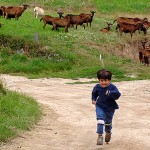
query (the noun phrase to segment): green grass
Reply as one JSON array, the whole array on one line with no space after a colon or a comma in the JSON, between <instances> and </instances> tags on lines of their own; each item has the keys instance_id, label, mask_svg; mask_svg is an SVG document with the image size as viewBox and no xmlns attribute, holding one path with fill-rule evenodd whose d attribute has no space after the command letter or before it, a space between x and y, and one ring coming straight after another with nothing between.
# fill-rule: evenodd
<instances>
[{"instance_id":1,"label":"green grass","mask_svg":"<svg viewBox=\"0 0 150 150\"><path fill-rule=\"evenodd\" d=\"M149 68L139 64L138 59L134 60L127 56L120 56L124 52L122 48L124 44L129 43L133 44L138 45L140 40L144 38L143 34L138 35L138 33L134 34L132 41L129 34L125 34L120 38L115 31L115 23L111 30L111 34L106 34L99 32L100 28L106 27L106 22L112 22L115 18L115 14L112 18L112 14L115 13L113 9L108 10L110 5L114 5L117 7L117 11L123 12L124 8L129 5L122 0L117 3L117 1L110 2L96 1L93 2L89 0L85 4L85 1L80 1L85 5L82 7L85 12L89 13L90 8L97 11L95 15L93 20L92 27L86 27L85 31L82 26L78 26L78 30L70 28L68 33L64 33L64 29L60 29L59 31L51 31L52 26L47 25L44 31L43 26L43 22L39 22L40 16L37 20L33 16L33 10L32 6L24 12L18 21L13 20L6 20L0 17L0 22L5 25L0 29L1 38L0 36L0 55L1 59L0 63L1 65L0 72L27 76L31 78L48 77L79 78L77 77L94 77L97 70L104 67L111 70L114 74L117 81L123 80L144 79L150 78L147 74L148 74L150 70ZM81 8L77 9L73 7L76 2L73 2L68 0L60 2L56 0L51 2L53 6L59 8L58 3L62 6L65 12L64 16L67 12L68 7L72 7L71 12L77 14L75 13L81 12ZM25 44L29 46L29 57L19 54L18 52ZM46 13L54 16L58 16L55 9L46 9ZM46 8L51 7L42 1L37 1L42 6ZM149 2L145 0L137 4L141 5L148 4L147 7L149 7ZM148 8L144 8L143 14L140 16L144 18L148 14L144 11ZM128 77L127 78L128 74L134 74L137 78L132 78ZM131 7L134 3L136 7L137 2L129 1ZM104 64L98 59L101 53ZM34 40L35 34L38 34L38 42ZM2 1L2 4L10 4L10 1ZM21 2L28 3L33 3L33 1L26 1ZM101 16L101 11L105 13L106 10L106 15ZM13 4L17 4L18 0L11 2ZM108 7L100 4L103 2L103 4L108 4ZM133 12L125 10L128 14ZM69 3L65 8L64 4ZM148 35L146 39L150 39ZM148 34L149 36L150 33L148 30ZM143 77L141 74L144 72ZM104 7L103 9L99 7ZM97 10L102 9L99 11Z\"/></svg>"},{"instance_id":2,"label":"green grass","mask_svg":"<svg viewBox=\"0 0 150 150\"><path fill-rule=\"evenodd\" d=\"M0 126L0 142L5 142L12 138L16 137L21 131L29 130L33 124L37 122L39 119L41 115L41 111L38 104L37 103L33 98L22 95L15 92L12 92L5 89L4 88L1 82L0 85ZM5 93L3 92L4 90L5 92Z\"/></svg>"},{"instance_id":3,"label":"green grass","mask_svg":"<svg viewBox=\"0 0 150 150\"><path fill-rule=\"evenodd\" d=\"M148 12L150 8L150 1L148 0L118 0L120 1L116 0L93 0L95 1L89 0L78 0L74 1L70 0L56 0L48 1L38 0L37 2L36 0L36 5L43 7L45 7L50 8L54 10L60 8L66 10L80 11L86 8L87 9L93 9L95 5L97 9L102 13L110 14L111 13L121 12L136 13L148 13ZM34 4L34 0L12 0L14 1L8 0L1 0L1 3L7 5L9 4L16 5L20 4L20 2L22 3Z\"/></svg>"},{"instance_id":4,"label":"green grass","mask_svg":"<svg viewBox=\"0 0 150 150\"><path fill-rule=\"evenodd\" d=\"M69 10L80 11L84 7L89 8L94 5L93 4L92 0L78 0L74 1L70 0L48 0L42 1L44 0L39 0L37 1L36 2L36 6L44 7L44 8L53 10L53 11L57 9ZM30 5L31 8L34 4L34 0L12 0L14 1L6 0L1 0L1 3L4 5L20 5L20 1L22 4L26 3Z\"/></svg>"},{"instance_id":5,"label":"green grass","mask_svg":"<svg viewBox=\"0 0 150 150\"><path fill-rule=\"evenodd\" d=\"M118 0L120 1L115 0L111 1L107 0L86 0L78 0L74 1L70 0L66 0L62 1L58 0L48 1L38 0L37 6L40 6L44 8L47 14L58 17L57 10L61 9L65 14L69 13L78 14L82 12L89 13L90 10L95 10L96 12L91 28L87 26L85 30L80 25L77 30L70 28L68 33L65 33L63 28L56 32L51 30L52 26L47 25L44 31L43 26L43 22L39 21L40 17L36 20L33 15L33 8L34 0L12 0L1 0L1 5L8 6L13 5L17 5L21 2L30 4L30 6L17 21L13 20L5 20L4 18L0 18L0 23L5 24L0 30L0 73L3 73L17 75L23 75L30 78L51 77L71 78L74 79L87 77L88 78L96 78L96 74L97 70L104 68L111 70L113 73L113 81L134 80L150 79L149 72L150 72L150 68L140 64L137 59L131 59L130 54L134 56L133 46L134 44L136 50L139 41L145 38L142 34L135 33L131 41L129 34L125 34L120 38L115 31L115 24L111 30L111 34L104 34L98 31L102 28L106 27L106 22L111 22L118 17L118 14L129 15L129 17L142 17L140 18L149 17L150 1L148 0ZM41 113L38 105L32 98L12 92L6 90L0 81L0 141L5 141L16 136L22 130L28 130L34 122L36 122L39 118ZM123 55L124 50L123 47L126 44L130 45L129 49L130 55ZM28 46L28 55L21 54L20 51L24 46ZM147 39L150 40L150 31L148 31ZM38 35L38 41L35 40L35 35ZM100 62L100 54L102 58Z\"/></svg>"},{"instance_id":6,"label":"green grass","mask_svg":"<svg viewBox=\"0 0 150 150\"><path fill-rule=\"evenodd\" d=\"M110 13L122 12L133 13L148 13L148 12L150 8L150 1L148 0L135 0L137 1L131 0L112 0L111 2L108 0L94 0L95 3L100 12L109 14Z\"/></svg>"}]
</instances>

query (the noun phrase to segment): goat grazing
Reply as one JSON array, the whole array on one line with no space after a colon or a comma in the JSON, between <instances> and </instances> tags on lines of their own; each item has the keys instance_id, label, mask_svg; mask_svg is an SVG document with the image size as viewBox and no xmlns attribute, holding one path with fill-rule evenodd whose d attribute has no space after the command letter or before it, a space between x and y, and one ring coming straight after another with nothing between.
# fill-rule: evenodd
<instances>
[{"instance_id":1,"label":"goat grazing","mask_svg":"<svg viewBox=\"0 0 150 150\"><path fill-rule=\"evenodd\" d=\"M150 48L145 48L147 49L143 49L139 52L143 53L140 55L142 55L142 59L139 61L143 60L142 61L145 65L149 66L150 52Z\"/></svg>"},{"instance_id":2,"label":"goat grazing","mask_svg":"<svg viewBox=\"0 0 150 150\"><path fill-rule=\"evenodd\" d=\"M68 32L68 29L70 25L71 21L72 15L68 15L62 19L60 18L53 18L52 21L53 26L54 30L57 30L58 27L62 27L65 28L65 32Z\"/></svg>"},{"instance_id":3,"label":"goat grazing","mask_svg":"<svg viewBox=\"0 0 150 150\"><path fill-rule=\"evenodd\" d=\"M44 14L44 10L43 9L39 7L35 7L34 10L34 14L37 19L39 15L43 16Z\"/></svg>"},{"instance_id":4,"label":"goat grazing","mask_svg":"<svg viewBox=\"0 0 150 150\"><path fill-rule=\"evenodd\" d=\"M83 23L84 23L84 19L85 17L84 16L76 15L72 15L71 20L70 26L71 25L72 26L76 25L76 30L78 25L79 25L84 27L85 30L85 26ZM64 18L68 16L69 15L71 14L69 14L64 17Z\"/></svg>"},{"instance_id":5,"label":"goat grazing","mask_svg":"<svg viewBox=\"0 0 150 150\"><path fill-rule=\"evenodd\" d=\"M41 22L43 19L44 24L43 29L45 29L46 25L47 24L52 25L52 20L54 17L48 15L44 15L40 20Z\"/></svg>"},{"instance_id":6,"label":"goat grazing","mask_svg":"<svg viewBox=\"0 0 150 150\"><path fill-rule=\"evenodd\" d=\"M45 29L46 25L46 24L53 25L52 22L52 20L56 17L48 16L50 15L45 15L39 20L42 21L43 19L44 24L43 29ZM61 18L63 13L61 12L56 12L59 14L59 18ZM53 31L53 28L52 29Z\"/></svg>"},{"instance_id":7,"label":"goat grazing","mask_svg":"<svg viewBox=\"0 0 150 150\"><path fill-rule=\"evenodd\" d=\"M89 22L90 24L90 28L91 26L91 24L93 20L94 14L97 12L93 11L89 11L91 12L91 14L87 14L83 13L79 14L79 16L84 18L84 19L83 23L87 23L87 27Z\"/></svg>"},{"instance_id":8,"label":"goat grazing","mask_svg":"<svg viewBox=\"0 0 150 150\"><path fill-rule=\"evenodd\" d=\"M22 14L27 8L29 5L25 4L24 3L23 7L18 7L20 6L16 7L18 6L10 6L5 8L6 19L11 18L15 18L17 21Z\"/></svg>"},{"instance_id":9,"label":"goat grazing","mask_svg":"<svg viewBox=\"0 0 150 150\"><path fill-rule=\"evenodd\" d=\"M5 12L5 8L6 7L2 6L0 8L0 16L3 16L4 17Z\"/></svg>"},{"instance_id":10,"label":"goat grazing","mask_svg":"<svg viewBox=\"0 0 150 150\"><path fill-rule=\"evenodd\" d=\"M115 20L114 20L113 24L116 20L117 21L116 32L118 28L118 24L126 23L136 25L139 23L145 24L144 25L144 27L141 27L139 31L140 34L140 31L143 31L146 36L147 30L149 25L148 24L148 19L146 18L142 19L138 18L130 18L124 17L120 17L118 18Z\"/></svg>"},{"instance_id":11,"label":"goat grazing","mask_svg":"<svg viewBox=\"0 0 150 150\"><path fill-rule=\"evenodd\" d=\"M108 23L107 22L107 27L106 28L102 28L100 31L105 33L109 33L110 29L110 27L114 24Z\"/></svg>"},{"instance_id":12,"label":"goat grazing","mask_svg":"<svg viewBox=\"0 0 150 150\"><path fill-rule=\"evenodd\" d=\"M115 19L113 23L115 23L117 21L118 24L124 22L122 23L126 23L133 24L142 23L146 21L148 21L148 19L146 18L142 19L138 18L130 18L124 17L120 17L116 19L116 21Z\"/></svg>"},{"instance_id":13,"label":"goat grazing","mask_svg":"<svg viewBox=\"0 0 150 150\"><path fill-rule=\"evenodd\" d=\"M150 62L149 60L150 58L150 46L146 46L144 45L148 42L147 41L143 41L145 42L141 41L143 47L139 52L139 58L140 62L145 64L145 65L149 66Z\"/></svg>"},{"instance_id":14,"label":"goat grazing","mask_svg":"<svg viewBox=\"0 0 150 150\"><path fill-rule=\"evenodd\" d=\"M148 28L150 27L150 22L146 21L143 22L144 25L145 26L141 28L141 32L142 30L145 36L147 33Z\"/></svg>"},{"instance_id":15,"label":"goat grazing","mask_svg":"<svg viewBox=\"0 0 150 150\"><path fill-rule=\"evenodd\" d=\"M141 23L136 24L135 26L135 24L123 23L124 22L117 24L117 26L119 29L120 34L121 36L123 32L126 33L130 33L132 39L132 37L133 33L137 30L141 30L141 28L144 28L144 25Z\"/></svg>"}]
</instances>

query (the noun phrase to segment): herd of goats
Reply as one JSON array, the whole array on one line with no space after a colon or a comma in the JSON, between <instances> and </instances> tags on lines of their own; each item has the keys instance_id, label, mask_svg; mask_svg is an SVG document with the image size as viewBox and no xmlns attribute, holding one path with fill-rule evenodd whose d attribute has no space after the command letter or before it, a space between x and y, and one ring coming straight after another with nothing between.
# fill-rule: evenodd
<instances>
[{"instance_id":1,"label":"herd of goats","mask_svg":"<svg viewBox=\"0 0 150 150\"><path fill-rule=\"evenodd\" d=\"M85 30L85 25L83 24L90 24L90 28L94 17L95 11L91 11L91 13L89 14L82 13L78 15L68 14L65 16L63 16L63 12L57 12L59 15L59 17L53 17L49 15L45 15L45 13L43 9L39 7L35 7L34 10L34 14L37 19L39 15L43 17L40 20L41 22L42 20L44 24L43 28L47 27L46 26L46 24L52 25L52 30L57 30L60 28L64 28L66 33L67 31L68 33L68 28L76 26L76 30L78 25L83 26ZM133 33L138 30L140 34L140 31L142 31L146 36L148 28L150 27L150 23L147 18L142 19L138 18L131 18L123 17L119 17L112 23L107 23L107 27L105 28L100 29L101 32L109 33L110 31L111 26L116 22L117 23L116 30L117 31L122 35L122 33L130 33L132 39ZM0 16L7 19L15 18L17 21L22 14L28 7L30 5L25 4L22 6L10 6L6 7L4 6L0 6ZM149 66L150 52L150 44L149 46L145 46L146 43L142 43L142 45L143 47L139 53L139 58L141 63L144 63L145 65ZM2 27L3 24L0 23L0 27Z\"/></svg>"}]
</instances>

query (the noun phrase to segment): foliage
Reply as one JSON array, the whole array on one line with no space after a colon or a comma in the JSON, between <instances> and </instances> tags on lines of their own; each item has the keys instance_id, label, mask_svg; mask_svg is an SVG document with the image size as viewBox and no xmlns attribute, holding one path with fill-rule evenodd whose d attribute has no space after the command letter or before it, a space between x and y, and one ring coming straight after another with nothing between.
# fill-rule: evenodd
<instances>
[{"instance_id":1,"label":"foliage","mask_svg":"<svg viewBox=\"0 0 150 150\"><path fill-rule=\"evenodd\" d=\"M7 94L4 95L0 94L0 134L0 142L5 142L11 138L16 136L21 130L26 130L30 129L31 125L36 122L39 118L41 114L41 110L40 110L38 105L36 101L29 97L25 97L24 95L16 94L18 93L14 92L7 91Z\"/></svg>"},{"instance_id":2,"label":"foliage","mask_svg":"<svg viewBox=\"0 0 150 150\"><path fill-rule=\"evenodd\" d=\"M121 0L117 1L119 0L112 0L110 3L110 0L94 0L95 3L100 12L109 14L110 13L122 12L135 13L147 13L149 11L150 7L150 1L148 0Z\"/></svg>"},{"instance_id":3,"label":"foliage","mask_svg":"<svg viewBox=\"0 0 150 150\"><path fill-rule=\"evenodd\" d=\"M108 3L108 1L94 1L89 0L85 2L84 0L80 1L83 5L82 9L77 9L74 7L76 2L66 0L59 3L67 13L68 7L75 8L70 10L74 13L85 10L88 14L90 9L96 10L94 3L98 9L101 8L100 13L97 10L93 20L92 27L88 27L84 30L82 26L78 26L78 30L72 29L74 28L69 28L69 32L65 33L63 28L60 28L59 31L52 31L52 26L47 25L45 29L43 29L43 22L39 21L40 17L37 19L34 18L33 13L33 5L30 6L16 22L14 19L8 20L3 19L5 18L0 18L0 22L5 24L0 30L0 61L1 65L0 72L3 73L8 73L20 75L25 75L32 78L45 77L60 77L67 78L90 77L95 77L95 72L99 69L104 67L111 70L114 74L117 81L122 80L129 80L130 78L126 74L135 74L135 78L130 79L145 79L149 78L147 75L150 69L140 64L136 54L136 59L132 61L131 57L123 55L124 50L122 47L127 43L135 43L135 46L139 44L138 42L143 38L143 34L134 33L133 40L130 40L129 35L124 33L121 38L115 31L115 23L111 29L111 34L106 34L99 32L99 29L105 27L107 22L111 22L115 19L115 15L112 18L111 12L115 14L113 9L107 10L109 7L109 5L115 5L117 7L117 11L123 11L126 5L120 5L125 1L121 0L116 5L116 1L109 2L108 7L100 3L103 2L103 4ZM58 14L56 13L57 9L47 9L47 7L54 7L59 8L58 3L60 1L47 1L39 0L38 3L45 8L47 14L58 17ZM18 0L11 1L7 0L8 1L2 1L2 4L17 4ZM28 3L32 4L35 2L26 0L22 3ZM27 50L26 54L22 53L21 50L25 48ZM100 17L101 11L108 14ZM149 2L145 0L138 4L148 3ZM140 77L142 72L144 72L143 78ZM50 3L53 3L53 6L49 6ZM70 6L63 6L67 3ZM143 18L148 14L143 14ZM100 59L100 54L102 57L102 62ZM137 3L134 1L135 5Z\"/></svg>"}]
</instances>

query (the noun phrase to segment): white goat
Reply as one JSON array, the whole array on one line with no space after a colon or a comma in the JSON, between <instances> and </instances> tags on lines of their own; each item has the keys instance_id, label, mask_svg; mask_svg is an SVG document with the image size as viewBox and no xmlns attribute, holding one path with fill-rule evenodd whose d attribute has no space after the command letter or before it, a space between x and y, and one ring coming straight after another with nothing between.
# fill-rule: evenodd
<instances>
[{"instance_id":1,"label":"white goat","mask_svg":"<svg viewBox=\"0 0 150 150\"><path fill-rule=\"evenodd\" d=\"M34 10L34 14L37 19L39 14L40 15L42 15L40 16L44 15L44 10L43 9L39 7L35 7Z\"/></svg>"}]
</instances>

